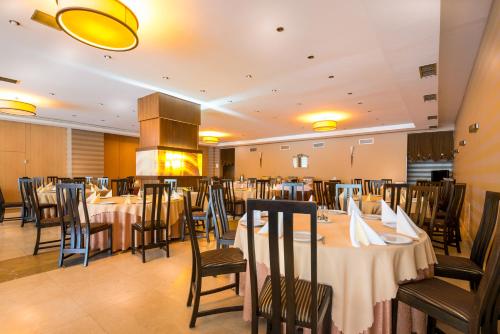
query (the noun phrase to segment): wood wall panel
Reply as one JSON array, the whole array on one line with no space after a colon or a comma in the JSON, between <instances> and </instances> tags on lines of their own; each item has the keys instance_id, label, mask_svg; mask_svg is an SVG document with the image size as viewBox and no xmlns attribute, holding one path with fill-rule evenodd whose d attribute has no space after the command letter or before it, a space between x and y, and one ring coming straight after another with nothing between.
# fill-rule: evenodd
<instances>
[{"instance_id":1,"label":"wood wall panel","mask_svg":"<svg viewBox=\"0 0 500 334\"><path fill-rule=\"evenodd\" d=\"M29 127L29 125L23 123L4 121L0 121L0 151L17 152L25 152L26 146L26 127Z\"/></svg>"},{"instance_id":2,"label":"wood wall panel","mask_svg":"<svg viewBox=\"0 0 500 334\"><path fill-rule=\"evenodd\" d=\"M136 150L139 146L139 138L123 136L108 134L104 134L104 174L111 178L121 178L129 176L135 176L136 172L135 168L136 164Z\"/></svg>"},{"instance_id":3,"label":"wood wall panel","mask_svg":"<svg viewBox=\"0 0 500 334\"><path fill-rule=\"evenodd\" d=\"M46 126L30 124L29 138L26 153L28 162L26 171L29 176L46 176L50 175L61 176L67 176L67 129L58 127Z\"/></svg>"},{"instance_id":4,"label":"wood wall panel","mask_svg":"<svg viewBox=\"0 0 500 334\"><path fill-rule=\"evenodd\" d=\"M82 177L87 176L100 177L104 175L104 133L79 130L74 129L72 132L72 175L75 177Z\"/></svg>"},{"instance_id":5,"label":"wood wall panel","mask_svg":"<svg viewBox=\"0 0 500 334\"><path fill-rule=\"evenodd\" d=\"M0 151L0 187L4 196L7 201L19 201L20 197L18 189L17 180L20 177L26 175L26 167L24 162L25 158L25 152L16 152Z\"/></svg>"}]
</instances>

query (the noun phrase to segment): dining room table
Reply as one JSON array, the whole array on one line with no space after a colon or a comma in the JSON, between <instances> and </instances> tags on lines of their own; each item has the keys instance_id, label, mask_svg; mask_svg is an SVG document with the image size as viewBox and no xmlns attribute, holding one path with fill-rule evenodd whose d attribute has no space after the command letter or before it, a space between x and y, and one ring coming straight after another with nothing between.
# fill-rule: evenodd
<instances>
[{"instance_id":1,"label":"dining room table","mask_svg":"<svg viewBox=\"0 0 500 334\"><path fill-rule=\"evenodd\" d=\"M397 244L375 245L356 247L350 239L350 216L334 209L322 213L328 217L327 222L317 224L318 241L317 254L317 273L318 283L329 285L333 288L332 333L356 334L361 333L391 333L391 299L395 297L399 283L432 277L434 265L437 261L430 239L425 232L420 233L417 239L413 240L397 234L394 225L387 226L376 216L369 215L365 221L379 236L388 236L388 240L398 240ZM268 237L267 233L258 233L261 227L254 227L256 261L257 265L257 280L260 291L270 268ZM423 313L400 304L398 315L398 333L425 333L426 318ZM310 281L310 242L294 240L295 277ZM244 297L243 320L251 321L251 304L249 275L240 276L241 293ZM240 249L248 260L246 217L243 217L238 224L234 246ZM308 216L295 214L294 219L294 233L298 231L310 231L310 222ZM283 263L283 239L280 239L281 258L279 262ZM267 222L267 218L261 217L261 226Z\"/></svg>"}]
</instances>

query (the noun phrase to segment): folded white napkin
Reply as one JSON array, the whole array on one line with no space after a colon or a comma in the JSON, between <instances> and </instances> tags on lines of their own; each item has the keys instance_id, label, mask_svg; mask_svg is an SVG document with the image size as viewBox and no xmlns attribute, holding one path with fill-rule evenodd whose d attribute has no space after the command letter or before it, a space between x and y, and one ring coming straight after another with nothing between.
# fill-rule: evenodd
<instances>
[{"instance_id":1,"label":"folded white napkin","mask_svg":"<svg viewBox=\"0 0 500 334\"><path fill-rule=\"evenodd\" d=\"M46 186L45 188L49 188L53 186L53 183L51 182L49 182Z\"/></svg>"},{"instance_id":2,"label":"folded white napkin","mask_svg":"<svg viewBox=\"0 0 500 334\"><path fill-rule=\"evenodd\" d=\"M283 214L282 212L278 212L278 237L282 237L283 235ZM258 233L261 234L268 234L269 232L269 222L262 227ZM259 218L260 216L260 211L259 213ZM255 212L254 215L255 217Z\"/></svg>"},{"instance_id":3,"label":"folded white napkin","mask_svg":"<svg viewBox=\"0 0 500 334\"><path fill-rule=\"evenodd\" d=\"M354 247L360 247L360 244L367 246L371 244L380 245L386 245L379 235L365 222L357 212L354 212L350 220L350 236L351 242Z\"/></svg>"},{"instance_id":4,"label":"folded white napkin","mask_svg":"<svg viewBox=\"0 0 500 334\"><path fill-rule=\"evenodd\" d=\"M176 192L173 192L171 196L171 199L174 200L178 200L182 197Z\"/></svg>"},{"instance_id":5,"label":"folded white napkin","mask_svg":"<svg viewBox=\"0 0 500 334\"><path fill-rule=\"evenodd\" d=\"M104 186L103 185L101 190L106 191L108 190L107 187Z\"/></svg>"},{"instance_id":6,"label":"folded white napkin","mask_svg":"<svg viewBox=\"0 0 500 334\"><path fill-rule=\"evenodd\" d=\"M314 197L312 194L309 199L309 202L313 202L314 201Z\"/></svg>"},{"instance_id":7,"label":"folded white napkin","mask_svg":"<svg viewBox=\"0 0 500 334\"><path fill-rule=\"evenodd\" d=\"M395 223L397 220L397 216L395 212L390 208L384 200L381 200L381 218L382 222L387 223Z\"/></svg>"},{"instance_id":8,"label":"folded white napkin","mask_svg":"<svg viewBox=\"0 0 500 334\"><path fill-rule=\"evenodd\" d=\"M105 198L109 198L112 197L112 190L108 191L104 196L101 197Z\"/></svg>"},{"instance_id":9,"label":"folded white napkin","mask_svg":"<svg viewBox=\"0 0 500 334\"><path fill-rule=\"evenodd\" d=\"M272 200L275 200L277 198L274 196L273 195Z\"/></svg>"},{"instance_id":10,"label":"folded white napkin","mask_svg":"<svg viewBox=\"0 0 500 334\"><path fill-rule=\"evenodd\" d=\"M91 184L91 190L95 192L99 192L100 191L99 187L95 186L97 185Z\"/></svg>"},{"instance_id":11,"label":"folded white napkin","mask_svg":"<svg viewBox=\"0 0 500 334\"><path fill-rule=\"evenodd\" d=\"M142 198L143 194L142 190L141 188L138 192L137 196L140 198Z\"/></svg>"},{"instance_id":12,"label":"folded white napkin","mask_svg":"<svg viewBox=\"0 0 500 334\"><path fill-rule=\"evenodd\" d=\"M367 201L371 201L371 194L370 192L367 196Z\"/></svg>"},{"instance_id":13,"label":"folded white napkin","mask_svg":"<svg viewBox=\"0 0 500 334\"><path fill-rule=\"evenodd\" d=\"M97 196L97 193L95 192L93 192L87 197L86 202L89 203L93 203L93 202Z\"/></svg>"},{"instance_id":14,"label":"folded white napkin","mask_svg":"<svg viewBox=\"0 0 500 334\"><path fill-rule=\"evenodd\" d=\"M125 204L132 204L131 199L131 197L130 196L126 196L125 199Z\"/></svg>"},{"instance_id":15,"label":"folded white napkin","mask_svg":"<svg viewBox=\"0 0 500 334\"><path fill-rule=\"evenodd\" d=\"M348 203L348 207L347 211L348 215L352 215L355 213L357 213L360 217L362 214L362 213L358 206L354 201L352 197L350 197Z\"/></svg>"},{"instance_id":16,"label":"folded white napkin","mask_svg":"<svg viewBox=\"0 0 500 334\"><path fill-rule=\"evenodd\" d=\"M398 234L402 234L410 237L414 239L419 239L419 234L424 231L417 226L400 206L397 207L397 212L396 231Z\"/></svg>"},{"instance_id":17,"label":"folded white napkin","mask_svg":"<svg viewBox=\"0 0 500 334\"><path fill-rule=\"evenodd\" d=\"M94 204L99 202L100 198L100 194L98 193L96 193L94 198L89 202L93 204Z\"/></svg>"}]
</instances>

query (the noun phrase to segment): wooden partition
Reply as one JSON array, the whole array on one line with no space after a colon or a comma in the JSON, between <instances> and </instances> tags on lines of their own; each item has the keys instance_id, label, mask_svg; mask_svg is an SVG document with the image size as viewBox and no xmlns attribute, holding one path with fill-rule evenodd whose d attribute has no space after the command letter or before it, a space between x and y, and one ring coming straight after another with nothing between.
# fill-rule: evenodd
<instances>
[{"instance_id":1,"label":"wooden partition","mask_svg":"<svg viewBox=\"0 0 500 334\"><path fill-rule=\"evenodd\" d=\"M136 176L136 150L139 145L139 138L109 134L104 134L104 175L113 178L121 178L129 176Z\"/></svg>"}]
</instances>

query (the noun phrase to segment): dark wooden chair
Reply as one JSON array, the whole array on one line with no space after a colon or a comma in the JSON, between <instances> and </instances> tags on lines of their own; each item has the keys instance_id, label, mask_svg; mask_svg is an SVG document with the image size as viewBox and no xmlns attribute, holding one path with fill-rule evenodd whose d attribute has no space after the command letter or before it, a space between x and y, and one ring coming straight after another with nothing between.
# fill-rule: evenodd
<instances>
[{"instance_id":1,"label":"dark wooden chair","mask_svg":"<svg viewBox=\"0 0 500 334\"><path fill-rule=\"evenodd\" d=\"M171 193L171 189L169 184L145 184L143 187L144 191L143 200L141 221L138 223L132 224L131 231L132 233L131 238L132 254L134 254L138 248L142 255L142 262L146 263L146 250L154 248L164 248L166 252L166 256L169 257L169 238L168 234L169 228ZM162 220L161 215L163 203L163 195L165 191L167 196L166 201L166 220ZM135 240L135 232L138 232L141 236L141 246L137 248ZM146 234L148 231L150 235L150 242L146 244ZM151 196L150 210L148 210L148 201L147 197ZM150 214L148 218L148 211Z\"/></svg>"},{"instance_id":2,"label":"dark wooden chair","mask_svg":"<svg viewBox=\"0 0 500 334\"><path fill-rule=\"evenodd\" d=\"M450 278L469 281L472 290L476 290L484 274L483 269L489 248L490 243L497 223L500 198L500 192L487 192L486 194L483 212L480 224L471 249L471 253L469 258L442 255L436 254L438 263L435 264L434 271L435 276L445 277Z\"/></svg>"},{"instance_id":3,"label":"dark wooden chair","mask_svg":"<svg viewBox=\"0 0 500 334\"><path fill-rule=\"evenodd\" d=\"M57 181L57 183L74 183L74 180L72 178L64 177L59 177Z\"/></svg>"},{"instance_id":4,"label":"dark wooden chair","mask_svg":"<svg viewBox=\"0 0 500 334\"><path fill-rule=\"evenodd\" d=\"M112 224L108 223L90 223L86 202L85 189L85 184L77 183L61 183L56 185L56 193L59 216L56 219L61 227L60 253L58 263L61 268L65 259L75 254L84 254L84 259L83 263L86 267L90 258L107 251L111 256L112 252L112 243L113 239ZM92 235L103 232L108 232L108 248L97 251L90 254L90 239ZM83 217L80 216L79 208L80 202L83 209Z\"/></svg>"},{"instance_id":5,"label":"dark wooden chair","mask_svg":"<svg viewBox=\"0 0 500 334\"><path fill-rule=\"evenodd\" d=\"M363 179L359 178L355 178L352 180L352 184L356 184L363 185ZM356 195L357 193L357 189L355 189L356 194L355 192Z\"/></svg>"},{"instance_id":6,"label":"dark wooden chair","mask_svg":"<svg viewBox=\"0 0 500 334\"><path fill-rule=\"evenodd\" d=\"M40 187L45 185L44 182L44 178L42 177L32 177L31 180L32 178L34 188L37 189Z\"/></svg>"},{"instance_id":7,"label":"dark wooden chair","mask_svg":"<svg viewBox=\"0 0 500 334\"><path fill-rule=\"evenodd\" d=\"M56 176L47 176L47 183L52 183L54 186L57 182L58 184L58 179L60 179Z\"/></svg>"},{"instance_id":8,"label":"dark wooden chair","mask_svg":"<svg viewBox=\"0 0 500 334\"><path fill-rule=\"evenodd\" d=\"M195 202L191 209L192 209L192 212L203 211L204 209L205 202L207 197L208 187L210 183L209 180L204 179L200 179L198 182L198 190Z\"/></svg>"},{"instance_id":9,"label":"dark wooden chair","mask_svg":"<svg viewBox=\"0 0 500 334\"><path fill-rule=\"evenodd\" d=\"M331 333L333 292L332 287L317 283L317 206L315 202L277 200L279 201L249 199L247 203L248 208L247 217L248 256L251 290L252 334L258 333L258 317L264 317L267 321L267 332L277 334L281 332L281 323L286 322L286 332L290 334L296 332L296 326L310 328L313 334L318 332L319 323L323 324L323 333ZM294 267L294 245L293 236L294 214L304 214L309 216L311 224L310 261L311 281L296 278ZM268 238L270 263L270 275L266 278L259 295L258 289L254 234L254 210L269 211L269 234ZM283 213L283 256L279 255L278 213ZM284 257L284 278L280 272L280 257Z\"/></svg>"},{"instance_id":10,"label":"dark wooden chair","mask_svg":"<svg viewBox=\"0 0 500 334\"><path fill-rule=\"evenodd\" d=\"M240 273L245 272L247 264L240 249L236 248L224 248L200 252L195 227L195 222L192 218L191 203L191 195L189 191L185 191L184 196L184 202L185 216L188 227L190 238L192 254L192 272L187 303L188 308L193 304L192 314L189 326L191 328L195 326L198 317L234 311L242 311L243 305L221 307L219 308L199 311L200 297L206 295L234 288L237 296L239 293L239 277ZM203 277L222 275L228 274L235 274L235 283L230 284L210 290L202 291L202 281Z\"/></svg>"},{"instance_id":11,"label":"dark wooden chair","mask_svg":"<svg viewBox=\"0 0 500 334\"><path fill-rule=\"evenodd\" d=\"M496 229L491 254L484 276L481 281L477 292L470 292L437 278L428 279L400 285L395 299L392 306L392 331L396 334L397 322L398 300L429 315L427 333L434 333L436 320L447 324L465 333L496 333L498 318L500 314L499 302L500 286L500 229Z\"/></svg>"},{"instance_id":12,"label":"dark wooden chair","mask_svg":"<svg viewBox=\"0 0 500 334\"><path fill-rule=\"evenodd\" d=\"M324 201L325 201L328 208L328 209L332 210L336 208L336 204L339 200L335 197L336 195L336 186L337 184L341 184L339 180L331 180L333 181L328 181L324 183Z\"/></svg>"},{"instance_id":13,"label":"dark wooden chair","mask_svg":"<svg viewBox=\"0 0 500 334\"><path fill-rule=\"evenodd\" d=\"M109 188L109 178L107 177L101 177L97 178L97 186L102 189L104 187Z\"/></svg>"},{"instance_id":14,"label":"dark wooden chair","mask_svg":"<svg viewBox=\"0 0 500 334\"><path fill-rule=\"evenodd\" d=\"M382 178L381 180L385 186L385 184L391 184L393 183L392 179L386 178Z\"/></svg>"},{"instance_id":15,"label":"dark wooden chair","mask_svg":"<svg viewBox=\"0 0 500 334\"><path fill-rule=\"evenodd\" d=\"M43 212L43 208L39 205L35 189L33 188L33 184L31 179L21 179L21 184L22 190L29 204L28 209L33 213L33 217L37 233L33 255L37 255L40 249L45 249L59 247L60 239L55 240L41 241L41 234L43 229L52 227L56 227L60 225L60 221L58 217L49 218L45 218Z\"/></svg>"},{"instance_id":16,"label":"dark wooden chair","mask_svg":"<svg viewBox=\"0 0 500 334\"><path fill-rule=\"evenodd\" d=\"M134 176L128 176L127 178L126 176L127 182L128 195L129 194L134 194L135 192L135 182L136 180Z\"/></svg>"},{"instance_id":17,"label":"dark wooden chair","mask_svg":"<svg viewBox=\"0 0 500 334\"><path fill-rule=\"evenodd\" d=\"M426 230L432 241L434 229L434 225L437 209L437 203L439 192L439 187L431 186L410 186L407 193L405 207L405 211L415 224ZM414 204L414 210L412 210L413 202ZM415 199L415 202L412 200Z\"/></svg>"},{"instance_id":18,"label":"dark wooden chair","mask_svg":"<svg viewBox=\"0 0 500 334\"><path fill-rule=\"evenodd\" d=\"M169 179L164 179L164 183L170 184L170 186L172 190L172 191L176 191L177 187L177 179L173 178L167 178Z\"/></svg>"},{"instance_id":19,"label":"dark wooden chair","mask_svg":"<svg viewBox=\"0 0 500 334\"><path fill-rule=\"evenodd\" d=\"M257 181L256 179L255 190L255 198L262 199L270 199L271 197L271 193L272 189L271 188L271 184L269 179L258 179Z\"/></svg>"},{"instance_id":20,"label":"dark wooden chair","mask_svg":"<svg viewBox=\"0 0 500 334\"><path fill-rule=\"evenodd\" d=\"M29 200L25 192L25 188L24 188L22 180L30 179L27 177L20 177L22 178L18 178L18 187L21 199L21 201L23 205L21 213L21 227L24 227L25 223L33 222L35 221L33 208L30 205Z\"/></svg>"},{"instance_id":21,"label":"dark wooden chair","mask_svg":"<svg viewBox=\"0 0 500 334\"><path fill-rule=\"evenodd\" d=\"M28 178L19 178L18 181L23 202L26 202L26 211L29 212L29 218L22 220L21 228L27 222L36 222L35 212L36 210L39 214L41 218L47 217L46 210L50 210L53 209L57 215L57 203L39 203L38 194L33 184L32 179ZM33 198L35 205L30 202L27 191L26 183L29 183L29 187L31 188L33 194Z\"/></svg>"},{"instance_id":22,"label":"dark wooden chair","mask_svg":"<svg viewBox=\"0 0 500 334\"><path fill-rule=\"evenodd\" d=\"M363 193L368 194L381 195L384 183L382 180L364 180L364 186Z\"/></svg>"},{"instance_id":23,"label":"dark wooden chair","mask_svg":"<svg viewBox=\"0 0 500 334\"><path fill-rule=\"evenodd\" d=\"M387 202L388 193L390 193L390 197L389 202L390 207L395 211L397 210L397 206L401 206L401 199L404 192L405 196L408 194L408 190L409 186L408 184L401 184L389 183L384 185L383 192L383 200Z\"/></svg>"},{"instance_id":24,"label":"dark wooden chair","mask_svg":"<svg viewBox=\"0 0 500 334\"><path fill-rule=\"evenodd\" d=\"M294 182L284 182L281 186L281 199L296 200L294 201L301 200L305 200L305 194L304 183ZM248 213L248 208L247 211Z\"/></svg>"},{"instance_id":25,"label":"dark wooden chair","mask_svg":"<svg viewBox=\"0 0 500 334\"><path fill-rule=\"evenodd\" d=\"M23 217L24 202L6 202L1 189L0 187L0 224L4 221L21 220ZM5 218L5 213L6 209L21 209L21 214L20 216L12 217Z\"/></svg>"},{"instance_id":26,"label":"dark wooden chair","mask_svg":"<svg viewBox=\"0 0 500 334\"><path fill-rule=\"evenodd\" d=\"M209 191L210 181L204 179L200 179L199 181L197 197L196 198L196 204L191 208L193 220L196 222L197 228L196 232L199 237L204 233L208 243L210 240L210 232L213 228L211 223L210 218L211 213L209 209L210 207L210 201L209 199L206 211L204 207L206 197L209 198ZM202 230L199 230L201 226Z\"/></svg>"},{"instance_id":27,"label":"dark wooden chair","mask_svg":"<svg viewBox=\"0 0 500 334\"><path fill-rule=\"evenodd\" d=\"M214 229L214 233L217 245L217 249L227 247L234 244L236 234L236 230L230 230L228 221L227 212L225 208L224 193L224 189L222 185L211 185L210 188L210 201L209 199L211 213Z\"/></svg>"},{"instance_id":28,"label":"dark wooden chair","mask_svg":"<svg viewBox=\"0 0 500 334\"><path fill-rule=\"evenodd\" d=\"M257 178L247 178L247 188L254 188L256 186Z\"/></svg>"},{"instance_id":29,"label":"dark wooden chair","mask_svg":"<svg viewBox=\"0 0 500 334\"><path fill-rule=\"evenodd\" d=\"M234 219L238 214L242 216L245 212L245 200L236 198L234 188L233 179L222 179L222 183L224 190L224 195L226 208L227 212L231 214Z\"/></svg>"},{"instance_id":30,"label":"dark wooden chair","mask_svg":"<svg viewBox=\"0 0 500 334\"><path fill-rule=\"evenodd\" d=\"M73 183L87 184L86 183L86 177L73 177L72 179Z\"/></svg>"},{"instance_id":31,"label":"dark wooden chair","mask_svg":"<svg viewBox=\"0 0 500 334\"><path fill-rule=\"evenodd\" d=\"M339 210L344 209L342 210L347 211L349 198L354 197L356 194L358 197L358 206L361 211L362 207L362 195L363 193L361 184L337 184L335 189L336 209ZM343 196L343 205L341 208L339 197L342 192Z\"/></svg>"},{"instance_id":32,"label":"dark wooden chair","mask_svg":"<svg viewBox=\"0 0 500 334\"><path fill-rule=\"evenodd\" d=\"M111 189L113 193L113 196L120 196L129 194L128 189L128 181L125 177L120 179L112 179L111 182Z\"/></svg>"},{"instance_id":33,"label":"dark wooden chair","mask_svg":"<svg viewBox=\"0 0 500 334\"><path fill-rule=\"evenodd\" d=\"M327 205L327 201L325 197L325 189L323 181L319 180L313 180L313 192L314 198L317 204L317 205L324 206L322 205Z\"/></svg>"},{"instance_id":34,"label":"dark wooden chair","mask_svg":"<svg viewBox=\"0 0 500 334\"><path fill-rule=\"evenodd\" d=\"M434 245L434 247L443 249L446 255L449 255L448 247L451 246L456 248L458 253L461 253L459 232L460 228L460 218L466 191L466 184L461 183L453 185L444 218L436 217L434 224L435 228L433 235L434 237L441 236L442 240L433 237L433 243L442 244L442 247Z\"/></svg>"}]
</instances>

